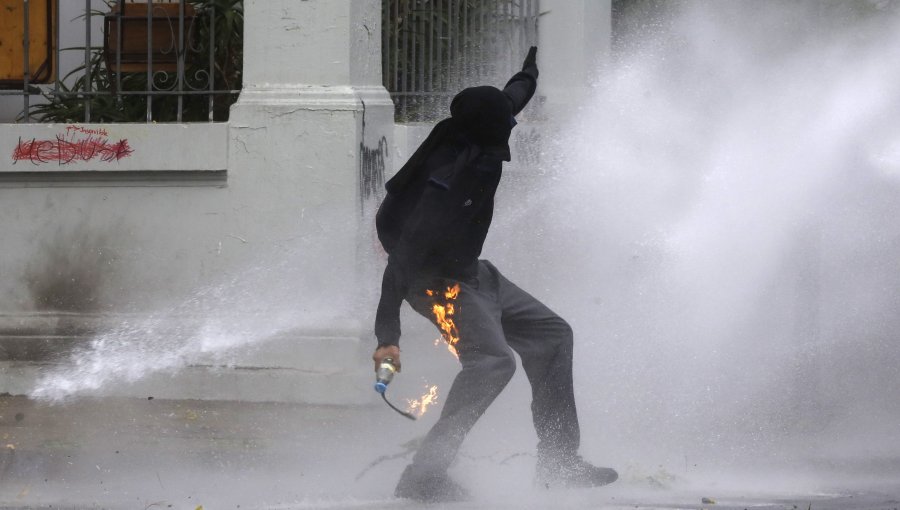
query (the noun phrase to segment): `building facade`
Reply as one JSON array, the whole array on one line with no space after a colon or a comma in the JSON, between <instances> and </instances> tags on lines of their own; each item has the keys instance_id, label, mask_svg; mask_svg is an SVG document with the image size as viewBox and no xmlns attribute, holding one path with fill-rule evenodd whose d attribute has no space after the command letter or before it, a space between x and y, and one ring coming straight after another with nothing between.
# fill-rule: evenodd
<instances>
[{"instance_id":1,"label":"building facade","mask_svg":"<svg viewBox=\"0 0 900 510\"><path fill-rule=\"evenodd\" d=\"M367 399L371 327L383 258L374 235L373 217L383 183L427 131L427 126L394 125L394 105L382 82L382 12L379 0L245 0L243 87L226 123L0 123L0 218L4 231L0 266L0 392L60 398L73 394L152 395L158 397L287 401L313 403L357 403ZM609 0L542 0L540 24L541 91L549 107L569 108L586 92L591 71L609 48Z\"/></svg>"}]
</instances>

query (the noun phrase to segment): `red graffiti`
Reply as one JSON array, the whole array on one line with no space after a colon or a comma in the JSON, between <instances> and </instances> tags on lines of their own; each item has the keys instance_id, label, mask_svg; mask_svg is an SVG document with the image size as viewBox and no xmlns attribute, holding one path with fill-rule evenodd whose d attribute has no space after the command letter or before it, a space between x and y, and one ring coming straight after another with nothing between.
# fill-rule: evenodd
<instances>
[{"instance_id":1,"label":"red graffiti","mask_svg":"<svg viewBox=\"0 0 900 510\"><path fill-rule=\"evenodd\" d=\"M122 139L117 142L111 143L105 137L92 136L79 140L68 140L62 135L57 135L56 140L20 140L13 153L13 163L20 161L29 161L35 164L57 162L61 165L77 162L86 162L98 158L102 161L107 162L118 161L131 155L134 151L129 145L127 139Z\"/></svg>"},{"instance_id":2,"label":"red graffiti","mask_svg":"<svg viewBox=\"0 0 900 510\"><path fill-rule=\"evenodd\" d=\"M90 135L96 135L104 137L109 137L108 131L104 128L86 128L83 126L71 124L66 127L66 131L67 135L71 133L80 133Z\"/></svg>"}]
</instances>

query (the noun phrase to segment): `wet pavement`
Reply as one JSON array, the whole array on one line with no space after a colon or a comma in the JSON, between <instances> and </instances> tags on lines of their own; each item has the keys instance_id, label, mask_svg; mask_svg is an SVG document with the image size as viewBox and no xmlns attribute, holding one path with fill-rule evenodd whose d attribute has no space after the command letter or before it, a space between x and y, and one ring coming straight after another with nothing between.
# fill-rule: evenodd
<instances>
[{"instance_id":1,"label":"wet pavement","mask_svg":"<svg viewBox=\"0 0 900 510\"><path fill-rule=\"evenodd\" d=\"M0 509L199 509L416 508L423 505L391 498L394 481L411 456L417 440L430 426L427 417L418 423L405 421L380 405L357 407L332 407L289 404L114 398L83 398L51 406L18 396L0 396ZM685 477L623 472L620 481L608 487L588 490L543 491L532 488L533 455L505 447L502 438L487 446L464 450L453 474L472 490L474 501L430 508L488 509L496 508L713 509L783 509L787 510L900 509L900 477L887 476L877 482L807 483L770 490L757 484L705 485Z\"/></svg>"}]
</instances>

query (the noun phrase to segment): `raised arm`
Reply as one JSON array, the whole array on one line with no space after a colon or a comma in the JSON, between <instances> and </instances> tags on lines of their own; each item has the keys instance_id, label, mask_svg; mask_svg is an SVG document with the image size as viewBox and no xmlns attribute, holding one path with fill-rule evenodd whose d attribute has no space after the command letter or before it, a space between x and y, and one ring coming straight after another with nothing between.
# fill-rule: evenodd
<instances>
[{"instance_id":1,"label":"raised arm","mask_svg":"<svg viewBox=\"0 0 900 510\"><path fill-rule=\"evenodd\" d=\"M504 94L510 99L512 103L513 115L517 115L527 104L534 94L537 86L538 70L536 62L536 57L537 47L532 46L529 51L523 63L522 70L514 75L507 83L503 90Z\"/></svg>"}]
</instances>

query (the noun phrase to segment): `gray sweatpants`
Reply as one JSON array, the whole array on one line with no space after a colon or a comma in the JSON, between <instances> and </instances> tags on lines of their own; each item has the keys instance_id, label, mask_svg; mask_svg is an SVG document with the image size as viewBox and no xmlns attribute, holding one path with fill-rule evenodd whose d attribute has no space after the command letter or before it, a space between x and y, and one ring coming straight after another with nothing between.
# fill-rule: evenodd
<instances>
[{"instance_id":1,"label":"gray sweatpants","mask_svg":"<svg viewBox=\"0 0 900 510\"><path fill-rule=\"evenodd\" d=\"M462 367L445 399L439 420L428 433L413 459L413 467L419 475L441 474L450 466L465 436L509 381L517 367L513 351L519 355L532 389L532 406L533 419L538 438L538 457L552 459L573 456L579 447L580 435L574 399L572 374L573 344L572 330L565 321L536 299L505 278L490 262L480 260L477 279L461 281L453 318L459 333L457 349ZM418 313L435 323L432 311L433 300L419 286L406 299Z\"/></svg>"}]
</instances>

